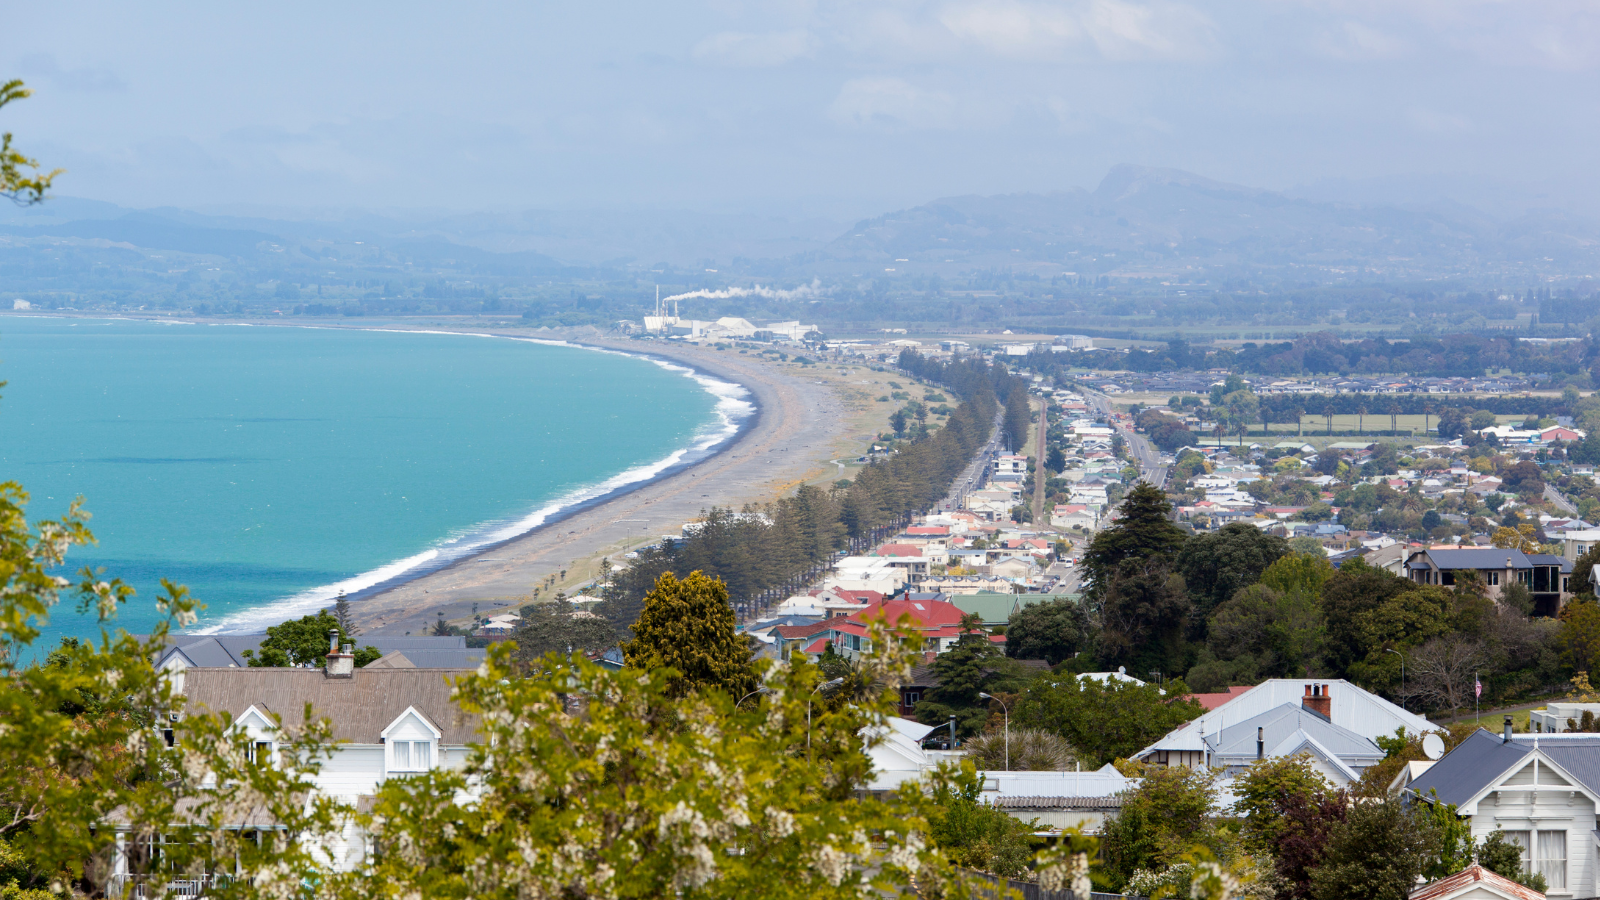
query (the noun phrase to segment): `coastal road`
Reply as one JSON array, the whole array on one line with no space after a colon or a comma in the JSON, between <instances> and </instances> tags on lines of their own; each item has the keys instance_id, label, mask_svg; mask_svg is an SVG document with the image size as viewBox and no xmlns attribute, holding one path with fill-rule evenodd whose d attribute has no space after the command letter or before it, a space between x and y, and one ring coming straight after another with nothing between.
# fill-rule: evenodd
<instances>
[{"instance_id":1,"label":"coastal road","mask_svg":"<svg viewBox=\"0 0 1600 900\"><path fill-rule=\"evenodd\" d=\"M934 507L934 512L947 512L962 508L968 493L981 488L986 480L986 474L991 462L1000 451L1000 441L999 432L1001 421L1000 415L997 414L989 441L979 450L963 472L952 485L950 493Z\"/></svg>"}]
</instances>

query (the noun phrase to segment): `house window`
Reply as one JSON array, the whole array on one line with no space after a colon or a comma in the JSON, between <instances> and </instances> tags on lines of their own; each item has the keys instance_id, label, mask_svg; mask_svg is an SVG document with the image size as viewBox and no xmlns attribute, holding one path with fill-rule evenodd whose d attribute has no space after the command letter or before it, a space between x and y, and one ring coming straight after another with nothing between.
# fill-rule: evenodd
<instances>
[{"instance_id":1,"label":"house window","mask_svg":"<svg viewBox=\"0 0 1600 900\"><path fill-rule=\"evenodd\" d=\"M1492 570L1484 572L1487 586L1499 586L1500 580L1501 572L1497 570Z\"/></svg>"},{"instance_id":2,"label":"house window","mask_svg":"<svg viewBox=\"0 0 1600 900\"><path fill-rule=\"evenodd\" d=\"M1567 831L1538 831L1535 851L1534 870L1545 877L1549 890L1556 891L1564 891L1567 886Z\"/></svg>"},{"instance_id":3,"label":"house window","mask_svg":"<svg viewBox=\"0 0 1600 900\"><path fill-rule=\"evenodd\" d=\"M1453 586L1455 583L1455 574L1454 570L1445 570L1440 573L1440 583L1445 586Z\"/></svg>"},{"instance_id":4,"label":"house window","mask_svg":"<svg viewBox=\"0 0 1600 900\"><path fill-rule=\"evenodd\" d=\"M921 702L924 693L920 690L903 690L902 705L909 707Z\"/></svg>"},{"instance_id":5,"label":"house window","mask_svg":"<svg viewBox=\"0 0 1600 900\"><path fill-rule=\"evenodd\" d=\"M270 764L272 757L272 743L268 741L253 741L250 746L248 753L250 763L257 765L265 765Z\"/></svg>"},{"instance_id":6,"label":"house window","mask_svg":"<svg viewBox=\"0 0 1600 900\"><path fill-rule=\"evenodd\" d=\"M394 771L424 771L431 767L431 743L427 741L392 741L393 764L390 768Z\"/></svg>"}]
</instances>

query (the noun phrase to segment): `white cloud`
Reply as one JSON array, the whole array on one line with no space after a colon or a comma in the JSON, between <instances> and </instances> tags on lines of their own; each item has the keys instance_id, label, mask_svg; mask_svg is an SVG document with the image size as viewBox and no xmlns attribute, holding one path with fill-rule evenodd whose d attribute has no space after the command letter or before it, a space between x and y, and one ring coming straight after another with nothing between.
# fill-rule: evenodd
<instances>
[{"instance_id":1,"label":"white cloud","mask_svg":"<svg viewBox=\"0 0 1600 900\"><path fill-rule=\"evenodd\" d=\"M1073 44L1081 44L1087 35L1076 17L1063 8L1026 4L1009 0L997 0L997 2L973 2L948 5L939 13L938 20L953 34L1001 56L1032 58L1054 56Z\"/></svg>"},{"instance_id":2,"label":"white cloud","mask_svg":"<svg viewBox=\"0 0 1600 900\"><path fill-rule=\"evenodd\" d=\"M713 64L741 67L761 67L780 66L810 55L813 48L813 38L804 30L761 33L722 32L708 36L694 46L692 53L696 59Z\"/></svg>"},{"instance_id":3,"label":"white cloud","mask_svg":"<svg viewBox=\"0 0 1600 900\"><path fill-rule=\"evenodd\" d=\"M1084 24L1104 57L1115 60L1199 60L1216 56L1222 49L1216 27L1207 16L1195 9L1179 3L1130 3L1119 0L1095 0L1084 13Z\"/></svg>"},{"instance_id":4,"label":"white cloud","mask_svg":"<svg viewBox=\"0 0 1600 900\"><path fill-rule=\"evenodd\" d=\"M828 110L829 117L842 124L867 127L902 127L918 129L944 129L954 127L961 119L956 98L946 92L922 90L899 78L889 77L868 77L847 81Z\"/></svg>"},{"instance_id":5,"label":"white cloud","mask_svg":"<svg viewBox=\"0 0 1600 900\"><path fill-rule=\"evenodd\" d=\"M1408 42L1382 29L1358 21L1345 21L1324 30L1317 38L1316 45L1321 54L1336 59L1351 60L1395 59L1402 56L1410 49Z\"/></svg>"}]
</instances>

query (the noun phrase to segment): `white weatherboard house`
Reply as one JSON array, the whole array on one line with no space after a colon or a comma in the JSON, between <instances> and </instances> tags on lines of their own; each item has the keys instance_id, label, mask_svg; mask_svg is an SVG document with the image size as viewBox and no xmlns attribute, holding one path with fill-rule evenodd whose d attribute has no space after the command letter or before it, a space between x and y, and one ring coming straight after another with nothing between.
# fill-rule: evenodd
<instances>
[{"instance_id":1,"label":"white weatherboard house","mask_svg":"<svg viewBox=\"0 0 1600 900\"><path fill-rule=\"evenodd\" d=\"M1509 727L1501 736L1479 729L1412 782L1406 791L1422 798L1455 805L1459 815L1469 821L1473 838L1480 841L1498 828L1523 848L1526 865L1543 875L1548 883L1547 897L1588 898L1600 895L1600 833L1595 829L1600 818L1600 734L1510 734Z\"/></svg>"},{"instance_id":2,"label":"white weatherboard house","mask_svg":"<svg viewBox=\"0 0 1600 900\"><path fill-rule=\"evenodd\" d=\"M461 712L451 698L451 680L472 670L393 666L356 668L348 644L343 652L331 652L325 668L187 667L183 692L188 710L231 713L236 725L250 736L258 759L275 760L281 738L271 718L275 712L289 729L300 723L302 711L309 702L315 714L331 721L337 746L314 780L317 790L357 806L387 779L466 764L470 744L475 742L478 720ZM329 850L335 867L348 870L360 862L366 851L364 837L352 827ZM236 827L271 828L271 823L239 822ZM126 876L125 859L117 859L115 875ZM202 890L203 885L185 883L173 890Z\"/></svg>"},{"instance_id":3,"label":"white weatherboard house","mask_svg":"<svg viewBox=\"0 0 1600 900\"><path fill-rule=\"evenodd\" d=\"M1378 737L1392 737L1398 729L1415 736L1437 729L1432 723L1344 680L1273 679L1251 688L1224 704L1179 727L1134 756L1147 763L1239 770L1257 758L1278 758L1306 753L1329 781L1341 787L1357 779L1363 770L1385 756L1375 743Z\"/></svg>"}]
</instances>

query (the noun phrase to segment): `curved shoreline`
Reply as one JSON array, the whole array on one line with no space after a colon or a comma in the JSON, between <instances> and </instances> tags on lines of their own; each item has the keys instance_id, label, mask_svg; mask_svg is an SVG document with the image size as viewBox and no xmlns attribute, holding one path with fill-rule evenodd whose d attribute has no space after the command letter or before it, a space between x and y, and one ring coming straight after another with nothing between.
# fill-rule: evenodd
<instances>
[{"instance_id":1,"label":"curved shoreline","mask_svg":"<svg viewBox=\"0 0 1600 900\"><path fill-rule=\"evenodd\" d=\"M626 482L595 496L562 505L548 514L541 522L525 530L495 541L474 545L470 550L436 562L423 562L399 574L347 595L347 599L354 603L377 596L422 578L460 566L475 563L484 555L552 528L581 514L678 475L706 462L731 449L759 426L764 407L760 402L750 399L751 413L740 418L733 432L702 448L685 452L686 457L647 477ZM668 363L674 367L690 369L694 373L743 388L753 399L755 393L750 386L686 362L574 341L546 341L532 338L535 342L612 353ZM531 340L507 335L487 335L522 340ZM359 618L362 611L358 605L352 608ZM471 332L439 332L451 334L467 334Z\"/></svg>"},{"instance_id":2,"label":"curved shoreline","mask_svg":"<svg viewBox=\"0 0 1600 900\"><path fill-rule=\"evenodd\" d=\"M108 318L190 324L267 326L447 334L502 338L632 356L700 378L738 385L753 408L729 436L652 475L560 507L528 530L438 560L420 559L389 577L348 593L358 625L368 633L423 633L439 615L458 622L524 599L551 574L568 591L597 574L598 562L665 535L674 535L712 506L734 507L776 499L808 481L836 477L834 457L858 455L859 441L870 441L882 426L851 419L848 407L859 408L856 382L841 381L825 368L808 370L750 355L737 355L679 343L645 343L600 335L591 329L532 334L522 329L437 322L303 323L238 321L193 321L156 316L71 314L59 318ZM331 605L332 597L312 599L302 591L295 615ZM259 621L212 625L216 631L259 627ZM405 557L384 568L411 562ZM495 530L487 522L479 534Z\"/></svg>"},{"instance_id":3,"label":"curved shoreline","mask_svg":"<svg viewBox=\"0 0 1600 900\"><path fill-rule=\"evenodd\" d=\"M593 577L598 560L678 530L711 506L734 506L771 499L810 479L832 471L830 448L842 439L848 424L839 395L821 382L802 381L754 357L732 357L691 346L663 345L644 350L630 341L591 338L571 341L609 350L656 356L746 388L757 409L740 432L712 455L629 490L583 505L561 519L567 529L542 527L496 546L492 551L464 557L420 577L368 593L351 607L359 625L368 632L421 633L439 617L457 620L517 602L546 577L587 561L591 567L564 580L575 583Z\"/></svg>"}]
</instances>

